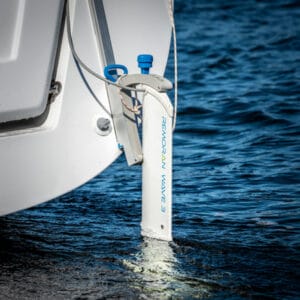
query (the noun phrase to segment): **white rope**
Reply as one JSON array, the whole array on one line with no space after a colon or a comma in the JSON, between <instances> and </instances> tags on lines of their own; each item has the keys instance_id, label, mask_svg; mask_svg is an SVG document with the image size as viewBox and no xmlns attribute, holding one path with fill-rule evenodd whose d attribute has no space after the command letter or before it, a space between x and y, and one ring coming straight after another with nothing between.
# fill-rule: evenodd
<instances>
[{"instance_id":1,"label":"white rope","mask_svg":"<svg viewBox=\"0 0 300 300\"><path fill-rule=\"evenodd\" d=\"M172 29L173 39L174 59L174 107L173 126L173 130L175 130L177 118L178 98L178 71L177 52L177 43L176 30L174 18L174 9L173 0L169 0L169 16Z\"/></svg>"},{"instance_id":2,"label":"white rope","mask_svg":"<svg viewBox=\"0 0 300 300\"><path fill-rule=\"evenodd\" d=\"M119 84L109 80L103 76L102 76L94 71L81 60L76 51L74 45L71 32L71 24L70 17L69 4L69 0L66 6L67 31L70 49L74 58L82 68L86 70L86 71L94 76L99 79L108 84L113 85L121 89L124 89L130 91L141 92L145 92L145 90L133 88L125 86L123 86Z\"/></svg>"},{"instance_id":3,"label":"white rope","mask_svg":"<svg viewBox=\"0 0 300 300\"><path fill-rule=\"evenodd\" d=\"M74 45L72 37L69 5L69 0L66 6L67 33L70 49L74 58L79 65L89 73L97 78L102 81L106 83L128 91L141 92L145 93L147 91L144 89L139 89L131 87L121 85L117 83L113 82L102 76L94 71L81 60L76 51ZM177 58L177 46L175 25L173 11L173 1L169 0L169 13L172 30L173 36L174 58L174 106L173 127L174 131L176 124L177 111L178 99L177 93L178 95L178 89ZM121 96L121 102L127 109L136 114L140 114L140 109L142 106L137 104L132 108L125 103Z\"/></svg>"},{"instance_id":4,"label":"white rope","mask_svg":"<svg viewBox=\"0 0 300 300\"><path fill-rule=\"evenodd\" d=\"M139 102L137 98L133 98L135 104L132 107L130 106L124 101L121 90L120 89L119 95L122 103L125 108L129 111L133 113L138 116L139 115L141 115L141 111L140 109L144 106L141 104L139 104Z\"/></svg>"}]
</instances>

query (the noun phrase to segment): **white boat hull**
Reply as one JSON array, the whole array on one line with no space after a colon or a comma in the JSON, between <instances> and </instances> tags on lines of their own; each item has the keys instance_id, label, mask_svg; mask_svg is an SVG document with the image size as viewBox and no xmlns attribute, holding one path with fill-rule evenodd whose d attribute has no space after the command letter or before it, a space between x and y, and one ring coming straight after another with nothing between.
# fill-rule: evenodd
<instances>
[{"instance_id":1,"label":"white boat hull","mask_svg":"<svg viewBox=\"0 0 300 300\"><path fill-rule=\"evenodd\" d=\"M70 52L66 31L64 29L55 81L60 82L62 87L61 92L49 106L49 112L44 123L39 126L6 131L0 131L0 215L5 215L47 201L65 193L83 184L101 172L113 162L121 153L112 119L97 102L98 100L110 112L109 98L106 85L89 74L83 73L88 84L88 88ZM167 59L169 49L170 33L170 25L168 20L167 1L156 0L152 2L147 0L139 1L135 0L121 1L103 1L110 33L115 62L127 65L129 72L137 72L136 57L139 53L149 52L154 55L155 62L153 68L154 73L163 74ZM73 29L72 33L77 51L83 60L90 66L101 73L106 63L103 51L100 47L89 1L70 1ZM106 135L101 134L97 125L98 118L110 119L113 131ZM154 20L154 32L148 22L159 9L158 17L163 19L160 25ZM120 6L124 6L124 13L131 13L125 16L121 14L122 22L129 21L128 26L118 22L120 11ZM129 22L134 10L141 15L136 21ZM145 26L134 27L144 19ZM147 10L143 9L143 5L150 8Z\"/></svg>"}]
</instances>

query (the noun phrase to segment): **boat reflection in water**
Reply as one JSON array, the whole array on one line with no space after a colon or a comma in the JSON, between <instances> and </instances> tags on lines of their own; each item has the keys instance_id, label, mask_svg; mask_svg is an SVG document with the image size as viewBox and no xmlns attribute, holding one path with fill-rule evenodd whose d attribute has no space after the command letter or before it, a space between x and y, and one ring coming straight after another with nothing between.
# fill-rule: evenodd
<instances>
[{"instance_id":1,"label":"boat reflection in water","mask_svg":"<svg viewBox=\"0 0 300 300\"><path fill-rule=\"evenodd\" d=\"M146 300L148 297L158 299L168 299L173 296L178 295L179 290L181 295L192 295L197 298L207 297L209 294L210 287L201 280L189 277L185 274L182 273L182 268L179 267L179 263L174 252L173 248L179 247L173 242L169 242L157 240L156 239L144 238L140 252L137 253L132 260L123 260L124 265L136 274L136 281L131 282L134 284L133 288L139 290L140 296L144 296Z\"/></svg>"}]
</instances>

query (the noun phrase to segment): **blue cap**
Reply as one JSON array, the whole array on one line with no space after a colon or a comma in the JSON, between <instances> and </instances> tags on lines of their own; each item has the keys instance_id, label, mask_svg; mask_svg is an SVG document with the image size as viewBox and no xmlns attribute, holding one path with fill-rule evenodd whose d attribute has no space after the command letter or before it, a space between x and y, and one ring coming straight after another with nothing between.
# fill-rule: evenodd
<instances>
[{"instance_id":1,"label":"blue cap","mask_svg":"<svg viewBox=\"0 0 300 300\"><path fill-rule=\"evenodd\" d=\"M152 66L153 58L153 56L149 54L141 54L137 56L138 67L141 68L141 74L149 74L149 71Z\"/></svg>"}]
</instances>

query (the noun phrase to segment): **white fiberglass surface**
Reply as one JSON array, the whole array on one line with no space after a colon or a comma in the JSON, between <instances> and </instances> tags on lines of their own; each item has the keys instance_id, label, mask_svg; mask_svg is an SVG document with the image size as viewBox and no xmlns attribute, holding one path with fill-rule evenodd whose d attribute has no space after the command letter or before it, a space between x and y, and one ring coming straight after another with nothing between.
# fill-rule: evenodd
<instances>
[{"instance_id":1,"label":"white fiberglass surface","mask_svg":"<svg viewBox=\"0 0 300 300\"><path fill-rule=\"evenodd\" d=\"M8 1L0 1L0 92L0 123L35 117L43 113L46 107L56 54L62 15L63 5L63 1L57 0L46 1L26 0L12 0Z\"/></svg>"}]
</instances>

